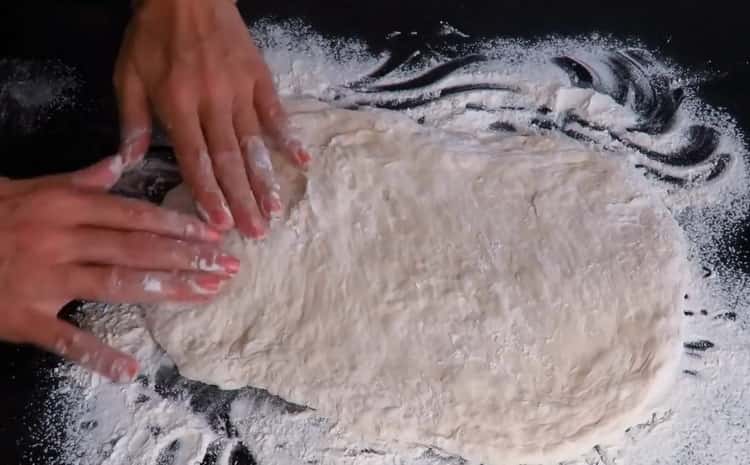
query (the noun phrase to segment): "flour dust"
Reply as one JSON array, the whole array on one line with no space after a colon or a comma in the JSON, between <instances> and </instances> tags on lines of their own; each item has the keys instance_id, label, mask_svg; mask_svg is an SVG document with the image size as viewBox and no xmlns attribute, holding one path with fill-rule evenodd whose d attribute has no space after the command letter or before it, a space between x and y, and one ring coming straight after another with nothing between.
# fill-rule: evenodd
<instances>
[{"instance_id":1,"label":"flour dust","mask_svg":"<svg viewBox=\"0 0 750 465\"><path fill-rule=\"evenodd\" d=\"M75 91L80 84L73 70L63 64L55 62L39 62L14 59L0 59L0 134L26 135L31 133L55 115L60 110L71 107L75 102Z\"/></svg>"},{"instance_id":2,"label":"flour dust","mask_svg":"<svg viewBox=\"0 0 750 465\"><path fill-rule=\"evenodd\" d=\"M686 232L691 244L691 260L704 272L685 297L683 371L662 408L647 423L629 428L622 443L598 446L570 464L742 464L750 454L748 437L750 360L747 277L728 257L748 212L746 152L741 133L731 117L707 106L694 95L695 78L688 71L639 49L639 44L598 37L528 41L501 40L478 43L445 23L434 37L425 37L422 45L409 34L393 33L389 40L406 50L403 60L394 62L392 52L371 52L364 43L324 39L303 25L265 22L253 26L283 95L313 97L344 107L379 107L402 111L421 123L483 138L500 137L507 132L548 134L550 138L572 137L601 150L624 154L623 159L652 179L654 194L663 197ZM135 354L145 368L140 378L130 385L115 385L66 363L53 373L60 386L48 400L37 433L39 441L60 452L56 464L264 464L428 465L465 463L433 449L416 448L410 453L397 452L386 445L353 444L326 419L257 389L225 391L183 379L145 329L140 307L87 304L82 309L80 322L111 345Z\"/></svg>"}]
</instances>

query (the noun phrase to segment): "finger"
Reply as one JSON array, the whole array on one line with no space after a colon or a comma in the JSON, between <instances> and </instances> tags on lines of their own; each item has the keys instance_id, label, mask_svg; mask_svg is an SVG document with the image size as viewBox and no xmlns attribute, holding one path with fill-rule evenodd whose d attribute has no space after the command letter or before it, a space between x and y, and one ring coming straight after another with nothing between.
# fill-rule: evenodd
<instances>
[{"instance_id":1,"label":"finger","mask_svg":"<svg viewBox=\"0 0 750 465\"><path fill-rule=\"evenodd\" d=\"M263 126L271 137L279 150L293 163L300 167L304 168L308 166L312 159L308 151L304 149L300 141L293 136L290 129L287 115L282 106L269 73L257 82L254 95L255 108Z\"/></svg>"},{"instance_id":2,"label":"finger","mask_svg":"<svg viewBox=\"0 0 750 465\"><path fill-rule=\"evenodd\" d=\"M119 179L123 170L123 161L121 155L117 154L106 158L86 168L71 173L47 176L23 180L16 180L3 186L2 195L18 195L42 188L47 187L75 186L79 187L105 191L111 188Z\"/></svg>"},{"instance_id":3,"label":"finger","mask_svg":"<svg viewBox=\"0 0 750 465\"><path fill-rule=\"evenodd\" d=\"M191 190L196 203L196 209L201 217L207 222L222 231L231 229L234 225L234 220L223 194L216 179L204 139L197 112L193 111L180 110L171 119L167 116L170 135L178 160L182 174Z\"/></svg>"},{"instance_id":4,"label":"finger","mask_svg":"<svg viewBox=\"0 0 750 465\"><path fill-rule=\"evenodd\" d=\"M258 201L258 205L265 218L271 218L280 215L283 208L279 194L280 189L276 178L270 158L270 154L262 139L260 123L253 107L250 103L254 100L250 94L235 101L234 116L235 131L240 139L244 164L253 193Z\"/></svg>"},{"instance_id":5,"label":"finger","mask_svg":"<svg viewBox=\"0 0 750 465\"><path fill-rule=\"evenodd\" d=\"M70 183L76 186L101 190L106 191L113 187L120 178L124 168L124 159L120 153L108 157L93 165L73 173L69 175Z\"/></svg>"},{"instance_id":6,"label":"finger","mask_svg":"<svg viewBox=\"0 0 750 465\"><path fill-rule=\"evenodd\" d=\"M50 285L51 291L59 295L65 295L71 299L79 299L113 303L157 303L170 301L181 302L203 302L217 294L228 280L230 276L220 274L203 272L165 272L140 270L117 266L73 265L65 265L60 268L62 278Z\"/></svg>"},{"instance_id":7,"label":"finger","mask_svg":"<svg viewBox=\"0 0 750 465\"><path fill-rule=\"evenodd\" d=\"M28 335L26 342L33 344L47 351L52 352L114 381L123 383L132 381L137 375L139 371L139 363L131 356L108 346L92 335L52 316L28 312L26 325L34 330Z\"/></svg>"},{"instance_id":8,"label":"finger","mask_svg":"<svg viewBox=\"0 0 750 465\"><path fill-rule=\"evenodd\" d=\"M69 237L64 246L69 256L64 258L64 262L73 262L102 265L116 265L147 270L176 271L201 271L234 274L239 270L240 263L238 259L223 252L219 246L205 243L190 243L149 233L106 230L91 228L77 228Z\"/></svg>"},{"instance_id":9,"label":"finger","mask_svg":"<svg viewBox=\"0 0 750 465\"><path fill-rule=\"evenodd\" d=\"M277 217L281 214L283 207L280 196L280 187L277 181L270 158L270 153L260 136L255 135L246 138L243 142L243 152L245 165L253 191L257 199L262 212L267 218Z\"/></svg>"},{"instance_id":10,"label":"finger","mask_svg":"<svg viewBox=\"0 0 750 465\"><path fill-rule=\"evenodd\" d=\"M221 111L217 108L206 112L203 125L209 141L214 171L227 199L238 229L243 235L253 238L261 238L266 234L267 224L258 207L258 201L251 187L240 152L234 130L230 111Z\"/></svg>"},{"instance_id":11,"label":"finger","mask_svg":"<svg viewBox=\"0 0 750 465\"><path fill-rule=\"evenodd\" d=\"M70 223L79 226L94 226L119 230L147 232L187 240L216 242L220 240L222 236L220 232L210 226L191 216L156 206L144 201L133 199L117 197L106 193L84 192L74 192L69 195L59 199L60 209L65 211L64 219Z\"/></svg>"},{"instance_id":12,"label":"finger","mask_svg":"<svg viewBox=\"0 0 750 465\"><path fill-rule=\"evenodd\" d=\"M116 84L120 122L120 133L121 139L119 152L122 156L126 167L131 167L142 159L149 147L151 136L151 118L146 90L141 79L133 67L127 67L117 73Z\"/></svg>"}]
</instances>

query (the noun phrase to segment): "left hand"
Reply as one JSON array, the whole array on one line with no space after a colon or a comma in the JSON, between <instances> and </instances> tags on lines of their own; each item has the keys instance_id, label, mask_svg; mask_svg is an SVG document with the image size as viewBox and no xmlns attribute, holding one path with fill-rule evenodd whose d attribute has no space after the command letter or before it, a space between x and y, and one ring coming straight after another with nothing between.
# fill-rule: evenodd
<instances>
[{"instance_id":1,"label":"left hand","mask_svg":"<svg viewBox=\"0 0 750 465\"><path fill-rule=\"evenodd\" d=\"M274 87L272 76L232 0L141 0L126 32L116 67L114 79L119 102L122 140L120 151L128 165L138 161L148 148L151 125L151 108L161 121L174 145L183 176L191 188L197 209L205 221L221 231L236 226L246 237L259 238L266 235L270 218L280 213L283 207L264 135L297 166L304 167L310 160L310 154L290 135L287 119Z\"/></svg>"},{"instance_id":2,"label":"left hand","mask_svg":"<svg viewBox=\"0 0 750 465\"><path fill-rule=\"evenodd\" d=\"M0 179L0 296L0 340L18 343L30 343L80 364L116 381L131 381L138 371L138 362L130 355L114 349L87 332L57 318L58 311L68 301L81 299L113 303L156 303L168 301L205 302L216 294L239 268L239 261L221 251L221 234L194 217L166 210L141 201L117 197L107 193L120 176L123 165L121 157L116 155L75 173L24 180Z\"/></svg>"}]
</instances>

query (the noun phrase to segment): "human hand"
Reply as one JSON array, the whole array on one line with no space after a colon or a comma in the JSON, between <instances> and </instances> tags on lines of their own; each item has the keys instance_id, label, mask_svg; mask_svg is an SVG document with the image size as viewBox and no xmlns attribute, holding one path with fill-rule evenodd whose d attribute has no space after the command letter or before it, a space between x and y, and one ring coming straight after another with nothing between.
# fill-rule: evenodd
<instances>
[{"instance_id":1,"label":"human hand","mask_svg":"<svg viewBox=\"0 0 750 465\"><path fill-rule=\"evenodd\" d=\"M281 213L283 207L264 135L297 166L304 167L310 162L311 156L290 133L287 118L275 90L271 74L232 0L145 0L140 3L126 32L115 72L115 82L120 108L122 142L120 151L129 165L138 160L148 148L151 127L150 106L165 127L173 144L185 181L191 188L197 209L205 221L222 231L235 226L245 237L260 238L266 234L270 218Z\"/></svg>"},{"instance_id":2,"label":"human hand","mask_svg":"<svg viewBox=\"0 0 750 465\"><path fill-rule=\"evenodd\" d=\"M116 381L129 381L138 373L138 363L133 357L109 347L93 336L57 318L57 314L67 301L79 299L113 302L205 301L220 290L221 285L238 270L240 261L221 252L219 244L222 234L197 219L135 200L116 197L105 192L117 181L123 166L122 159L118 154L90 167L72 174L17 181L0 179L0 340L32 344L73 361Z\"/></svg>"}]
</instances>

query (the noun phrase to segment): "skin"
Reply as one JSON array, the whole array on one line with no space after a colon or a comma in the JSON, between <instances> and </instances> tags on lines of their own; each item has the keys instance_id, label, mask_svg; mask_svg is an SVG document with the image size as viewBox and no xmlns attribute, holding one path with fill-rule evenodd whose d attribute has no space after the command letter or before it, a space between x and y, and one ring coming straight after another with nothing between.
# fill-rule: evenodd
<instances>
[{"instance_id":1,"label":"skin","mask_svg":"<svg viewBox=\"0 0 750 465\"><path fill-rule=\"evenodd\" d=\"M133 357L109 347L91 335L57 318L58 311L68 301L82 299L116 303L123 302L204 301L219 291L223 285L239 268L239 260L223 253L219 247L221 233L194 218L165 210L144 202L116 197L105 192L117 181L123 167L122 158L118 154L77 173L19 181L0 179L0 293L4 296L0 305L0 340L32 344L73 361L116 381L131 381L138 372L138 363Z\"/></svg>"},{"instance_id":2,"label":"skin","mask_svg":"<svg viewBox=\"0 0 750 465\"><path fill-rule=\"evenodd\" d=\"M268 158L269 146L280 151L296 166L305 167L311 160L310 155L290 133L287 118L275 90L271 74L232 0L144 0L138 4L125 36L115 70L114 80L119 100L122 142L120 150L128 166L136 163L146 151L154 117L159 120L173 143L183 176L191 188L198 212L209 224L222 231L235 227L247 238L263 238L267 233L270 219L283 210L273 168Z\"/></svg>"},{"instance_id":3,"label":"skin","mask_svg":"<svg viewBox=\"0 0 750 465\"><path fill-rule=\"evenodd\" d=\"M90 334L58 318L59 309L72 300L84 299L110 303L202 302L212 298L239 268L239 261L219 250L222 232L235 227L248 238L261 238L268 232L268 221L283 209L268 149L280 150L295 165L304 169L312 157L290 133L287 117L276 93L270 73L232 0L143 0L137 4L117 61L114 79L120 110L121 142L118 154L84 170L72 174L17 181L0 178L0 294L0 340L32 344L80 364L115 381L128 382L138 374L138 362L131 356L109 347ZM158 119L172 140L184 179L192 189L197 209L207 223L142 202L107 194L123 171L140 162L149 147L153 120Z\"/></svg>"}]
</instances>

